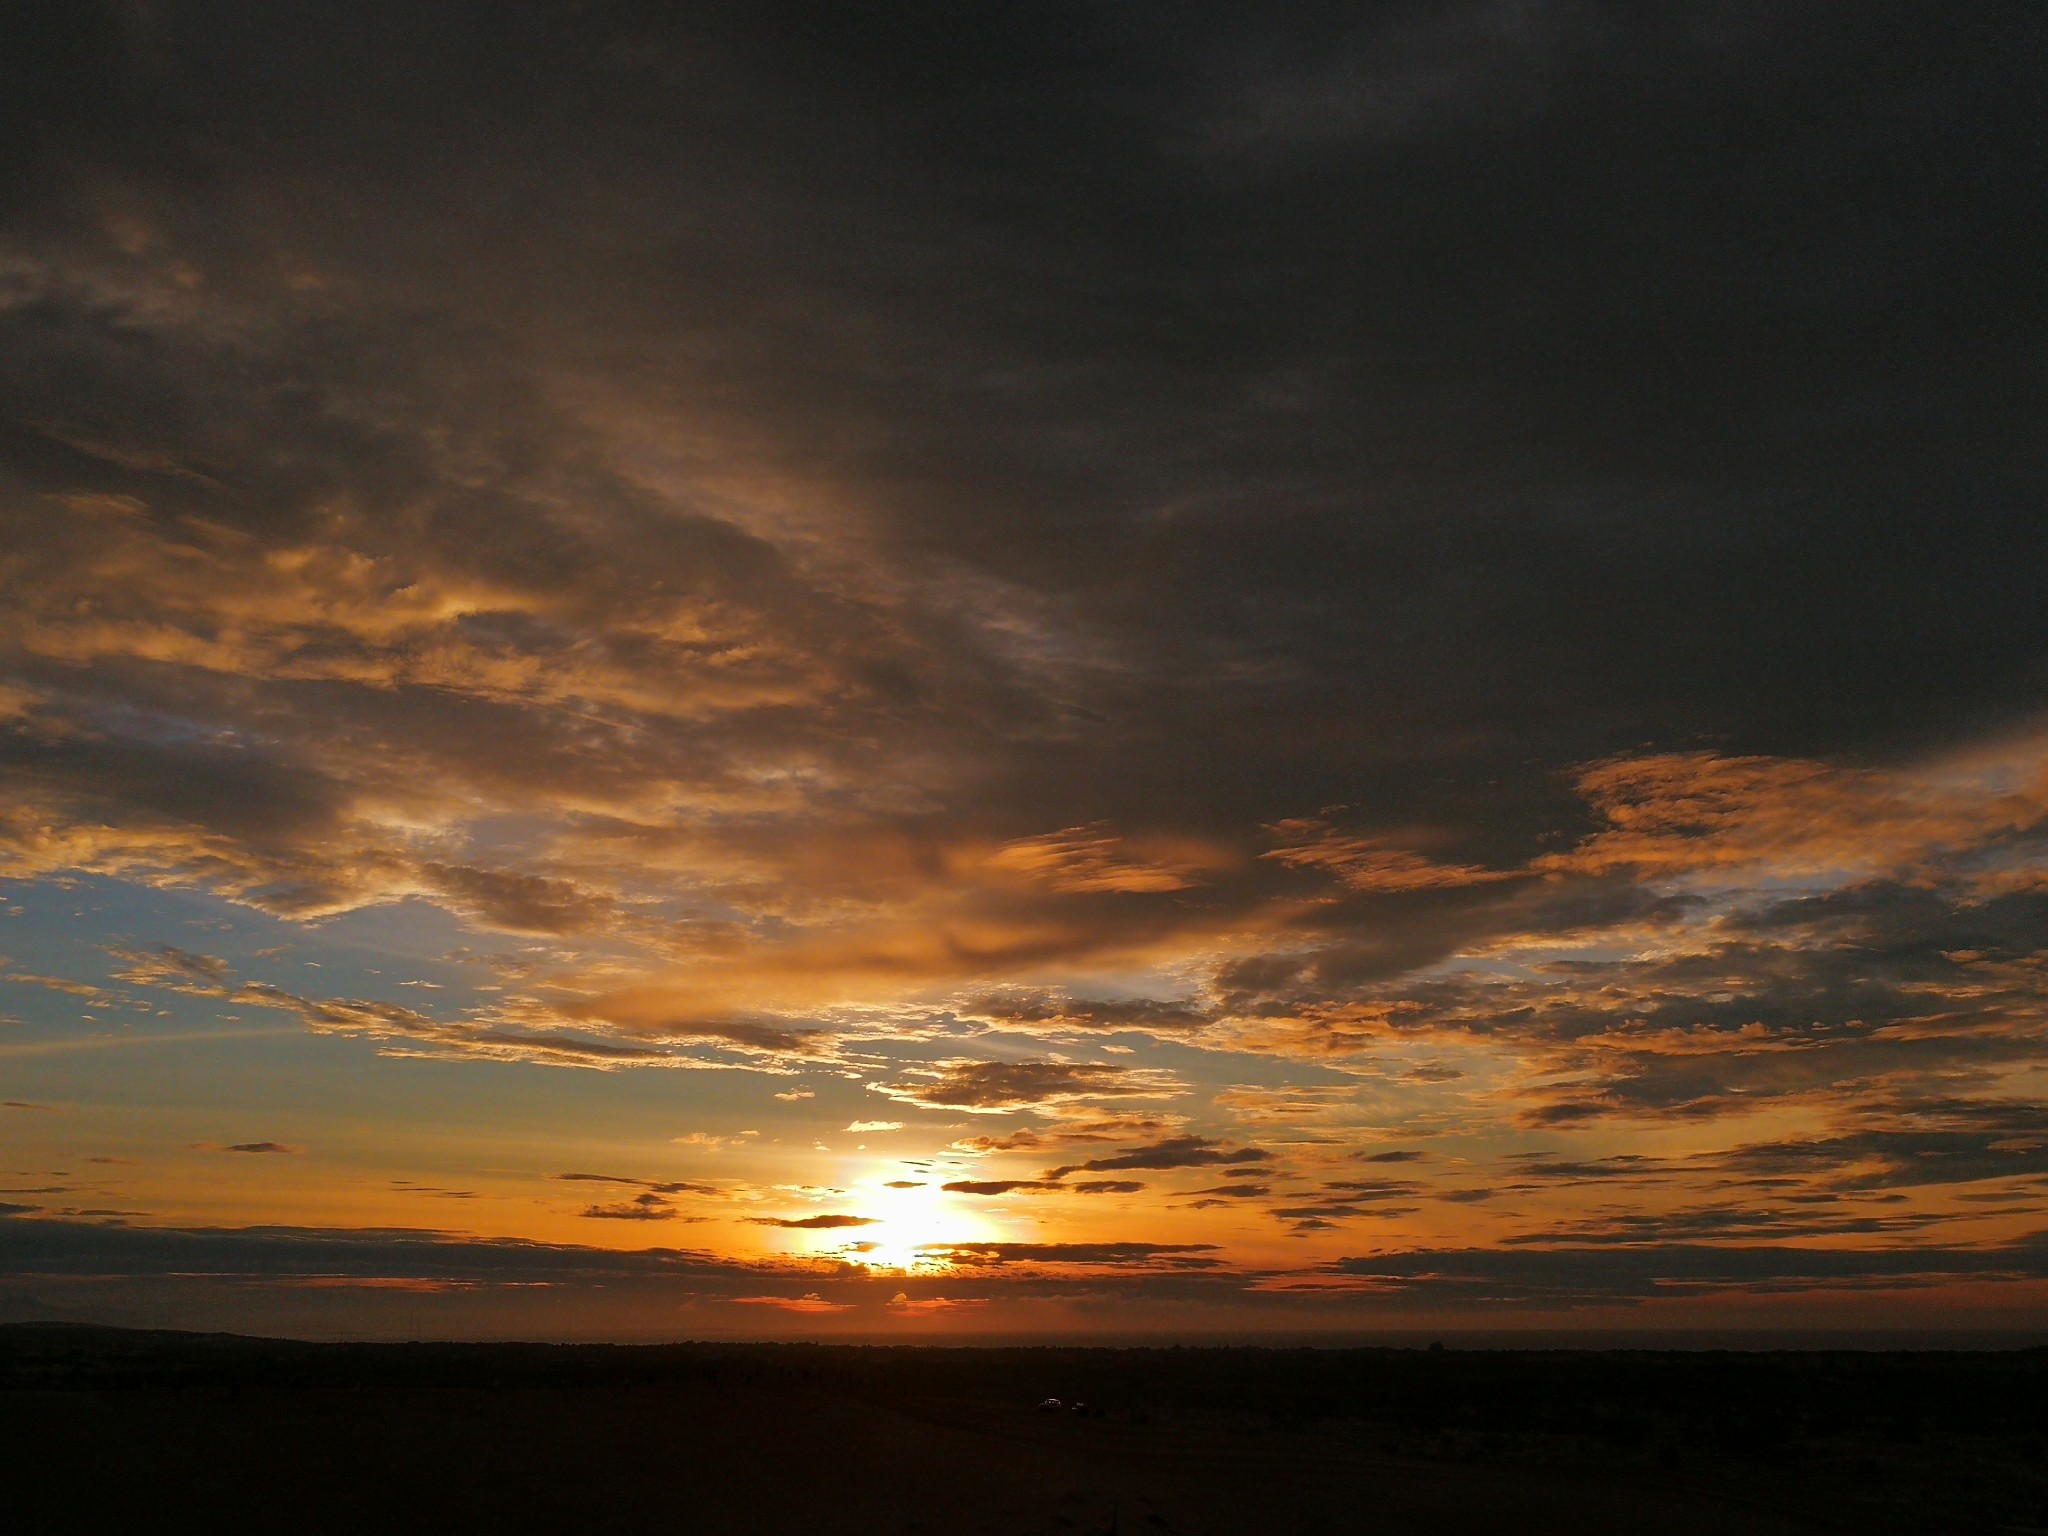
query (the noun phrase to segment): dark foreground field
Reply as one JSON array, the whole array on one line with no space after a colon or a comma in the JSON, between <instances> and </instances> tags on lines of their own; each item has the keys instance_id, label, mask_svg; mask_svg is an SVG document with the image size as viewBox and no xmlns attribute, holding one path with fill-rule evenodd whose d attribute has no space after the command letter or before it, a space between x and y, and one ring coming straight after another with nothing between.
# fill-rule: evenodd
<instances>
[{"instance_id":1,"label":"dark foreground field","mask_svg":"<svg viewBox=\"0 0 2048 1536\"><path fill-rule=\"evenodd\" d=\"M942 1349L778 1346L327 1345L28 1325L0 1328L0 1525L11 1531L433 1532L1066 1533L1526 1533L2020 1530L2048 1526L2048 1351L1972 1354L1186 1349ZM1087 1403L1087 1413L1039 1409L1051 1395Z\"/></svg>"}]
</instances>

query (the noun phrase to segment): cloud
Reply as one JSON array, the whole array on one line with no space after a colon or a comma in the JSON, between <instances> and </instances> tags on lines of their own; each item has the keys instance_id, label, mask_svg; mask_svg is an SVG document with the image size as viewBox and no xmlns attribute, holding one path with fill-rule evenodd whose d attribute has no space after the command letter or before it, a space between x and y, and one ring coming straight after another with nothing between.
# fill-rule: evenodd
<instances>
[{"instance_id":1,"label":"cloud","mask_svg":"<svg viewBox=\"0 0 2048 1536\"><path fill-rule=\"evenodd\" d=\"M403 1179L391 1180L391 1187L405 1193L443 1199L469 1200L481 1198L479 1191L424 1185Z\"/></svg>"},{"instance_id":2,"label":"cloud","mask_svg":"<svg viewBox=\"0 0 2048 1536\"><path fill-rule=\"evenodd\" d=\"M1177 1079L1159 1070L1092 1063L956 1060L931 1069L928 1076L916 1076L890 1083L871 1083L867 1086L897 1100L927 1107L956 1108L991 1114L1021 1108L1039 1109L1075 1102L1104 1099L1168 1097L1183 1091Z\"/></svg>"},{"instance_id":3,"label":"cloud","mask_svg":"<svg viewBox=\"0 0 2048 1536\"><path fill-rule=\"evenodd\" d=\"M1434 863L1418 852L1392 845L1383 839L1348 835L1322 818L1290 818L1266 828L1278 844L1259 856L1293 869L1310 869L1325 872L1355 891L1394 893L1469 886L1516 877L1516 871Z\"/></svg>"},{"instance_id":4,"label":"cloud","mask_svg":"<svg viewBox=\"0 0 2048 1536\"><path fill-rule=\"evenodd\" d=\"M169 944L147 952L109 951L122 966L114 974L116 979L134 984L155 986L199 996L225 997L232 972L228 962L217 957L194 953Z\"/></svg>"},{"instance_id":5,"label":"cloud","mask_svg":"<svg viewBox=\"0 0 2048 1536\"><path fill-rule=\"evenodd\" d=\"M883 1120L855 1120L846 1127L847 1131L854 1133L881 1132L903 1129L902 1122Z\"/></svg>"},{"instance_id":6,"label":"cloud","mask_svg":"<svg viewBox=\"0 0 2048 1536\"><path fill-rule=\"evenodd\" d=\"M1234 1085L1216 1091L1211 1102L1241 1122L1264 1124L1328 1121L1340 1117L1357 1102L1359 1087L1355 1083L1315 1085L1290 1085L1276 1089L1254 1085Z\"/></svg>"},{"instance_id":7,"label":"cloud","mask_svg":"<svg viewBox=\"0 0 2048 1536\"><path fill-rule=\"evenodd\" d=\"M1299 1205L1276 1207L1270 1213L1276 1217L1296 1222L1316 1221L1318 1231L1336 1221L1367 1217L1388 1219L1413 1214L1419 1208L1414 1206L1381 1206L1368 1208L1349 1200L1338 1200Z\"/></svg>"},{"instance_id":8,"label":"cloud","mask_svg":"<svg viewBox=\"0 0 2048 1536\"><path fill-rule=\"evenodd\" d=\"M160 1286L172 1281L224 1277L243 1283L313 1279L367 1282L416 1281L449 1285L607 1287L654 1286L670 1295L759 1293L767 1282L801 1272L789 1259L767 1266L668 1248L624 1250L506 1238L479 1238L417 1229L268 1227L191 1229L16 1217L0 1225L0 1259L9 1273L132 1279Z\"/></svg>"},{"instance_id":9,"label":"cloud","mask_svg":"<svg viewBox=\"0 0 2048 1536\"><path fill-rule=\"evenodd\" d=\"M1101 1172L1131 1170L1156 1170L1267 1162L1272 1154L1255 1147L1233 1147L1196 1134L1169 1138L1116 1155L1093 1159L1048 1170L1047 1179L1060 1179L1073 1172Z\"/></svg>"},{"instance_id":10,"label":"cloud","mask_svg":"<svg viewBox=\"0 0 2048 1536\"><path fill-rule=\"evenodd\" d=\"M715 1186L693 1182L652 1180L584 1172L570 1172L552 1175L556 1180L567 1182L589 1182L618 1184L638 1187L658 1196L689 1194L704 1196L715 1196L722 1192Z\"/></svg>"},{"instance_id":11,"label":"cloud","mask_svg":"<svg viewBox=\"0 0 2048 1536\"><path fill-rule=\"evenodd\" d=\"M619 1043L548 1025L567 1022L548 1012L503 1007L495 1016L487 1010L469 1018L448 1022L400 1004L360 999L310 999L264 983L245 983L229 994L234 1002L289 1011L316 1033L364 1036L435 1054L458 1054L488 1059L608 1070L630 1065L689 1065L688 1061L670 1048Z\"/></svg>"},{"instance_id":12,"label":"cloud","mask_svg":"<svg viewBox=\"0 0 2048 1536\"><path fill-rule=\"evenodd\" d=\"M969 1268L1021 1264L1047 1264L1095 1267L1138 1267L1177 1270L1214 1268L1223 1262L1208 1256L1218 1252L1217 1244L1204 1243L1084 1242L1001 1242L993 1243L929 1245L921 1251L955 1265Z\"/></svg>"},{"instance_id":13,"label":"cloud","mask_svg":"<svg viewBox=\"0 0 2048 1536\"><path fill-rule=\"evenodd\" d=\"M962 1012L1037 1035L1066 1030L1125 1031L1141 1032L1169 1038L1199 1030L1212 1021L1214 1012L1204 1004L1142 998L1110 1000L1053 997L1041 992L1020 991L993 994L964 1002Z\"/></svg>"},{"instance_id":14,"label":"cloud","mask_svg":"<svg viewBox=\"0 0 2048 1536\"><path fill-rule=\"evenodd\" d=\"M1975 782L1944 773L1859 770L1804 760L1680 753L1620 758L1590 766L1579 775L1578 787L1608 824L1556 864L1579 869L1625 868L1657 874L1723 872L1764 865L1781 874L1875 874L1910 867L1953 850L2037 827L2048 812L2047 785L2032 775L2000 785L2001 763L1979 763ZM2024 758L2009 767L2028 771Z\"/></svg>"},{"instance_id":15,"label":"cloud","mask_svg":"<svg viewBox=\"0 0 2048 1536\"><path fill-rule=\"evenodd\" d=\"M1137 1193L1147 1187L1141 1183L1126 1181L1087 1181L1069 1184L1053 1179L1038 1180L954 1181L942 1185L944 1191L979 1196L999 1196L1016 1192L1067 1192L1085 1194Z\"/></svg>"},{"instance_id":16,"label":"cloud","mask_svg":"<svg viewBox=\"0 0 2048 1536\"><path fill-rule=\"evenodd\" d=\"M101 987L71 979L28 972L8 970L0 973L0 980L20 985L29 985L72 996L80 997L97 1004L108 1002L108 995Z\"/></svg>"},{"instance_id":17,"label":"cloud","mask_svg":"<svg viewBox=\"0 0 2048 1536\"><path fill-rule=\"evenodd\" d=\"M1124 1115L1086 1119L1064 1119L1044 1128L1022 1127L998 1137L980 1136L961 1138L949 1144L949 1150L976 1157L1011 1150L1039 1150L1053 1146L1115 1143L1136 1136L1157 1135L1183 1124L1185 1116Z\"/></svg>"},{"instance_id":18,"label":"cloud","mask_svg":"<svg viewBox=\"0 0 2048 1536\"><path fill-rule=\"evenodd\" d=\"M991 1298L983 1297L949 1298L944 1296L912 1297L906 1292L899 1291L887 1304L892 1313L913 1317L954 1315L989 1306Z\"/></svg>"},{"instance_id":19,"label":"cloud","mask_svg":"<svg viewBox=\"0 0 2048 1536\"><path fill-rule=\"evenodd\" d=\"M1960 1277L2039 1279L2045 1274L2043 1240L2037 1235L1976 1247L1935 1244L1874 1247L1824 1247L1781 1244L1706 1244L1678 1242L1631 1247L1518 1247L1501 1250L1418 1250L1344 1259L1327 1266L1331 1273L1368 1281L1391 1290L1428 1291L1452 1299L1492 1305L1504 1300L1638 1303L1684 1291L1821 1288L1884 1285L1925 1286Z\"/></svg>"},{"instance_id":20,"label":"cloud","mask_svg":"<svg viewBox=\"0 0 2048 1536\"><path fill-rule=\"evenodd\" d=\"M808 1293L800 1297L788 1297L771 1295L734 1297L730 1299L734 1305L760 1306L797 1314L811 1315L836 1313L851 1310L851 1304L827 1300L816 1293Z\"/></svg>"},{"instance_id":21,"label":"cloud","mask_svg":"<svg viewBox=\"0 0 2048 1536\"><path fill-rule=\"evenodd\" d=\"M302 1146L268 1140L222 1145L203 1143L193 1143L193 1149L199 1150L258 1155L301 1155L305 1150Z\"/></svg>"},{"instance_id":22,"label":"cloud","mask_svg":"<svg viewBox=\"0 0 2048 1536\"><path fill-rule=\"evenodd\" d=\"M614 904L601 896L594 896L568 881L510 871L428 862L420 865L420 872L453 909L496 931L554 936L578 932L596 926L613 913Z\"/></svg>"},{"instance_id":23,"label":"cloud","mask_svg":"<svg viewBox=\"0 0 2048 1536\"><path fill-rule=\"evenodd\" d=\"M582 1209L579 1214L586 1218L644 1221L664 1221L676 1219L679 1214L663 1196L646 1191L627 1202L608 1204L593 1204Z\"/></svg>"},{"instance_id":24,"label":"cloud","mask_svg":"<svg viewBox=\"0 0 2048 1536\"><path fill-rule=\"evenodd\" d=\"M876 1225L879 1219L840 1214L825 1214L801 1218L745 1217L751 1224L796 1230L828 1230Z\"/></svg>"},{"instance_id":25,"label":"cloud","mask_svg":"<svg viewBox=\"0 0 2048 1536\"><path fill-rule=\"evenodd\" d=\"M1425 1187L1417 1181L1407 1180L1333 1180L1324 1182L1323 1189L1334 1192L1340 1192L1347 1201L1357 1203L1411 1197Z\"/></svg>"},{"instance_id":26,"label":"cloud","mask_svg":"<svg viewBox=\"0 0 2048 1536\"><path fill-rule=\"evenodd\" d=\"M1161 858L1148 858L1102 823L1006 842L985 860L988 867L1038 880L1054 890L1067 893L1158 893L1178 891L1198 883L1203 860L1197 849L1169 851Z\"/></svg>"}]
</instances>

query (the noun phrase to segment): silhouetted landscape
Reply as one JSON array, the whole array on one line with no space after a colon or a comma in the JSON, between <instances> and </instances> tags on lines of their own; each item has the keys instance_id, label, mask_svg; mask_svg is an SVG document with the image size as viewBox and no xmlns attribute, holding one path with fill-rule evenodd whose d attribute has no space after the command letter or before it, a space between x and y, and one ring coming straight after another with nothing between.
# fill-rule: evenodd
<instances>
[{"instance_id":1,"label":"silhouetted landscape","mask_svg":"<svg viewBox=\"0 0 2048 1536\"><path fill-rule=\"evenodd\" d=\"M2048 1351L1695 1351L1414 1348L951 1348L791 1344L574 1345L317 1343L22 1323L0 1328L0 1402L16 1531L118 1530L174 1517L236 1531L680 1530L1019 1533L1822 1531L2017 1531L2048 1524Z\"/></svg>"}]
</instances>

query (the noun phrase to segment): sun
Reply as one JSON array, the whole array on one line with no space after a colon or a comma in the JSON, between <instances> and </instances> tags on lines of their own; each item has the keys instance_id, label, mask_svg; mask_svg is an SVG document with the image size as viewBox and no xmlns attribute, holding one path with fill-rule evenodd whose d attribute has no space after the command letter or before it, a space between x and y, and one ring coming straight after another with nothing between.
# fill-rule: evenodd
<instances>
[{"instance_id":1,"label":"sun","mask_svg":"<svg viewBox=\"0 0 2048 1536\"><path fill-rule=\"evenodd\" d=\"M860 1185L863 1212L873 1217L873 1224L862 1228L834 1251L839 1256L877 1270L944 1270L947 1266L943 1257L930 1251L950 1245L979 1243L1002 1239L1002 1230L984 1214L964 1204L961 1197L947 1194L934 1183L917 1183L907 1187L893 1187L879 1176Z\"/></svg>"}]
</instances>

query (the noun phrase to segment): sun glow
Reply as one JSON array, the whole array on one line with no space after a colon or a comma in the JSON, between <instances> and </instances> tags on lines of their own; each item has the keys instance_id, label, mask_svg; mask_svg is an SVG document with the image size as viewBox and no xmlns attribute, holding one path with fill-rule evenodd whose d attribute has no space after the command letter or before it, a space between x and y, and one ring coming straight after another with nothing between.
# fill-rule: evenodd
<instances>
[{"instance_id":1,"label":"sun glow","mask_svg":"<svg viewBox=\"0 0 2048 1536\"><path fill-rule=\"evenodd\" d=\"M949 1267L943 1259L927 1250L1002 1239L1003 1231L982 1213L963 1204L961 1197L946 1194L935 1182L896 1188L877 1178L862 1185L863 1209L875 1216L874 1224L860 1229L852 1241L835 1250L845 1259L874 1269L940 1271Z\"/></svg>"}]
</instances>

